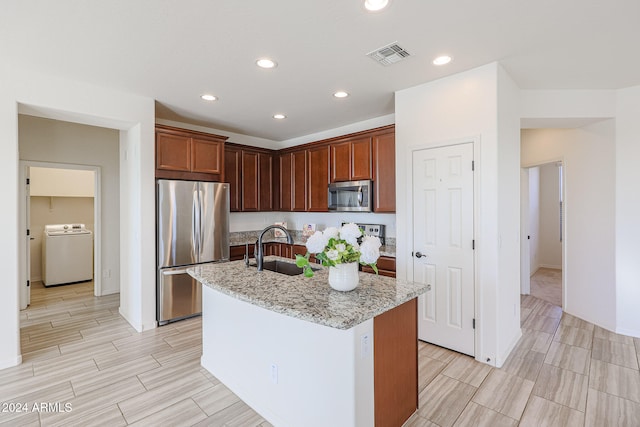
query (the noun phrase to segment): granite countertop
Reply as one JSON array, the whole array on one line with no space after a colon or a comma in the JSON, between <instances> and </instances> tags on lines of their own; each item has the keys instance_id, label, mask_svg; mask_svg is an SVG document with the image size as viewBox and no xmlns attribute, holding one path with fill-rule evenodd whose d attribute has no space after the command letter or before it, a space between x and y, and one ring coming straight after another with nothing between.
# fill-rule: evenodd
<instances>
[{"instance_id":1,"label":"granite countertop","mask_svg":"<svg viewBox=\"0 0 640 427\"><path fill-rule=\"evenodd\" d=\"M359 272L360 282L355 290L348 292L335 291L328 285L328 269L319 265L312 266L320 268L311 279L302 275L290 276L265 270L259 273L255 267L246 267L243 261L232 262L205 264L187 269L188 273L206 286L238 299L272 311L296 318L339 329L348 329L400 305L425 292L427 285L399 280L392 278ZM289 259L269 255L265 260L278 260L286 262L293 262Z\"/></svg>"}]
</instances>

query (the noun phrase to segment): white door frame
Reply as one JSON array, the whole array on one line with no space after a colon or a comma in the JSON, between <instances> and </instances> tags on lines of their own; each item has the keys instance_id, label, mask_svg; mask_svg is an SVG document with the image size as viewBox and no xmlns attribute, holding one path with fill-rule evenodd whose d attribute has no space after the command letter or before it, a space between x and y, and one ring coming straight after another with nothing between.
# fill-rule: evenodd
<instances>
[{"instance_id":1,"label":"white door frame","mask_svg":"<svg viewBox=\"0 0 640 427\"><path fill-rule=\"evenodd\" d=\"M567 242L566 237L567 221L566 185L567 167L565 158L561 156L548 159L538 162L523 164L521 166L522 170L526 172L526 176L529 177L529 169L535 167L558 162L562 164L562 184L561 188L563 204L562 209L562 290L562 303L561 307L564 312L566 293L567 273L566 259L567 261L566 250ZM530 294L530 256L525 257L521 257L521 293L526 289ZM529 190L525 201L523 193L521 193L521 231L525 226L528 233L529 225ZM529 241L521 238L521 252L525 244L529 246ZM524 277L524 270L528 271L527 278ZM527 190L529 184L527 179ZM520 175L522 179L524 174ZM530 252L527 248L527 254Z\"/></svg>"},{"instance_id":2,"label":"white door frame","mask_svg":"<svg viewBox=\"0 0 640 427\"><path fill-rule=\"evenodd\" d=\"M34 167L93 171L95 175L94 182L94 282L94 295L98 296L102 296L101 270L101 199L101 168L97 166L33 161L19 160L19 177L21 185L19 185L19 210L20 208L19 217L20 229L26 231L29 225L26 222L27 197L25 188L26 184L26 173L28 168ZM20 266L19 295L23 296L23 288L26 282L28 275L26 270L27 266L27 248L26 238L20 239Z\"/></svg>"},{"instance_id":3,"label":"white door frame","mask_svg":"<svg viewBox=\"0 0 640 427\"><path fill-rule=\"evenodd\" d=\"M425 144L417 144L409 146L405 160L405 165L411 165L406 176L406 185L408 189L413 189L413 158L414 152L426 149L439 148L468 143L472 143L473 147L474 165L473 212L473 220L474 236L476 250L473 251L474 263L474 270L473 274L474 304L475 316L476 322L474 351L476 360L481 361L480 356L483 353L482 330L484 322L482 320L483 316L480 303L481 298L479 274L481 267L478 263L478 255L479 249L478 240L482 238L482 231L478 226L480 222L478 205L480 198L479 193L481 186L481 143L480 136L471 136L473 137L462 138ZM406 277L408 281L413 281L414 277L413 270L413 257L408 257L406 261ZM410 190L408 200L409 204L407 216L409 224L413 224L414 219L413 214L413 194ZM411 230L409 234L411 246L413 244L413 235Z\"/></svg>"}]
</instances>

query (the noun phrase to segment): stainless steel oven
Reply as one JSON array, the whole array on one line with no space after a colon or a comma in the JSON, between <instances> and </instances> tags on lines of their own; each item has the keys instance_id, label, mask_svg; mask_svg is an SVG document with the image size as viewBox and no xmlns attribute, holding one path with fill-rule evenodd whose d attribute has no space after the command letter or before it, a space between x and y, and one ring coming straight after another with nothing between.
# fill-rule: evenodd
<instances>
[{"instance_id":1,"label":"stainless steel oven","mask_svg":"<svg viewBox=\"0 0 640 427\"><path fill-rule=\"evenodd\" d=\"M329 211L336 211L343 212L347 211L358 212L370 212L373 210L372 195L372 181L368 180L361 180L359 181L353 181L330 183L328 189L328 207Z\"/></svg>"}]
</instances>

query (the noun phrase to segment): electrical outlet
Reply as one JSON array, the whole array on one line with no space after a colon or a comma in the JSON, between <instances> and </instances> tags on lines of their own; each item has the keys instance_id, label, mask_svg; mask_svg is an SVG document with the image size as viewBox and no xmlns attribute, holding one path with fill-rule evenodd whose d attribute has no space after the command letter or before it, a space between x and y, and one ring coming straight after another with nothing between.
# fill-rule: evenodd
<instances>
[{"instance_id":1,"label":"electrical outlet","mask_svg":"<svg viewBox=\"0 0 640 427\"><path fill-rule=\"evenodd\" d=\"M104 270L103 271L103 278L107 279L111 277L111 271L110 269L106 269Z\"/></svg>"},{"instance_id":2,"label":"electrical outlet","mask_svg":"<svg viewBox=\"0 0 640 427\"><path fill-rule=\"evenodd\" d=\"M371 353L371 340L370 336L368 333L361 335L361 359L364 359L368 357Z\"/></svg>"},{"instance_id":3,"label":"electrical outlet","mask_svg":"<svg viewBox=\"0 0 640 427\"><path fill-rule=\"evenodd\" d=\"M270 374L271 380L273 384L278 384L278 365L276 364L271 364L270 369Z\"/></svg>"}]
</instances>

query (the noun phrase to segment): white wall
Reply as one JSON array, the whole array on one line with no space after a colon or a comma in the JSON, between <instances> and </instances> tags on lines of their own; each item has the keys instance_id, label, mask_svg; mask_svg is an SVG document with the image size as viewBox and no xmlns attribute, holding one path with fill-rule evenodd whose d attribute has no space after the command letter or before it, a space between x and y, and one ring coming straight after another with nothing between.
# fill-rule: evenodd
<instances>
[{"instance_id":1,"label":"white wall","mask_svg":"<svg viewBox=\"0 0 640 427\"><path fill-rule=\"evenodd\" d=\"M640 245L640 193L637 188L640 181L640 169L637 164L640 157L640 86L617 91L617 111L615 127L616 140L615 145L615 178L616 182L615 195L615 245L616 263L615 268L617 309L616 314L616 330L621 333L640 337L640 312L637 305L640 300Z\"/></svg>"},{"instance_id":2,"label":"white wall","mask_svg":"<svg viewBox=\"0 0 640 427\"><path fill-rule=\"evenodd\" d=\"M52 168L30 167L30 195L35 196L79 197L94 197L95 193L95 172L87 170L57 169ZM117 132L113 131L113 145L117 148L118 140ZM60 138L55 134L44 142L47 143L54 138ZM94 128L96 129L107 130L103 128ZM117 165L117 155L115 164ZM19 133L23 134L22 129ZM113 151L117 153L117 149Z\"/></svg>"},{"instance_id":3,"label":"white wall","mask_svg":"<svg viewBox=\"0 0 640 427\"><path fill-rule=\"evenodd\" d=\"M529 173L529 231L530 271L530 275L532 275L540 268L539 259L539 247L540 225L540 171L539 167L533 167L528 169Z\"/></svg>"},{"instance_id":4,"label":"white wall","mask_svg":"<svg viewBox=\"0 0 640 427\"><path fill-rule=\"evenodd\" d=\"M121 310L129 322L138 330L155 326L155 257L148 255L155 253L154 142L154 100L66 79L62 79L18 68L13 64L4 64L0 71L0 161L0 178L4 184L3 193L6 203L0 211L0 223L16 225L6 227L0 246L3 274L1 288L3 297L0 301L0 343L0 368L16 365L21 361L19 341L19 284L23 282L25 257L18 255L27 252L23 232L26 226L19 211L18 156L18 110L30 114L87 124L120 129L120 145L129 148L127 157L121 157L121 194L120 208L131 221L127 222L120 221L120 239L121 253L126 247L130 263L125 266L121 261L121 299L130 304L120 306ZM137 197L128 197L134 192ZM131 304L136 298L138 304ZM129 174L122 174L123 169Z\"/></svg>"},{"instance_id":5,"label":"white wall","mask_svg":"<svg viewBox=\"0 0 640 427\"><path fill-rule=\"evenodd\" d=\"M83 223L88 230L94 231L94 197L50 197L34 196L30 198L30 227L32 240L30 246L31 262L30 266L31 280L33 282L42 280L42 245L44 234L44 227L49 224ZM115 261L119 264L119 260L116 253ZM115 291L119 292L119 285ZM106 293L114 293L114 292L103 292Z\"/></svg>"},{"instance_id":6,"label":"white wall","mask_svg":"<svg viewBox=\"0 0 640 427\"><path fill-rule=\"evenodd\" d=\"M539 217L540 224L539 255L539 265L542 267L560 269L562 268L562 243L560 239L560 215L559 168L555 163L540 165L540 200L539 204L540 208Z\"/></svg>"},{"instance_id":7,"label":"white wall","mask_svg":"<svg viewBox=\"0 0 640 427\"><path fill-rule=\"evenodd\" d=\"M110 277L102 277L101 288L103 295L120 292L120 269L119 250L120 246L119 229L119 147L119 131L111 129L24 115L19 115L19 147L21 160L96 166L101 168L101 210L100 214L102 221L100 256L101 270L110 270ZM33 178L34 185L41 178L52 178L47 176L39 177L37 173ZM94 174L90 171L74 171L68 171L74 173ZM93 187L93 177L89 186ZM56 216L56 220L64 217Z\"/></svg>"},{"instance_id":8,"label":"white wall","mask_svg":"<svg viewBox=\"0 0 640 427\"><path fill-rule=\"evenodd\" d=\"M287 221L288 228L292 230L302 230L303 225L310 223L316 224L317 230L323 230L327 227L332 226L340 227L343 222L351 222L371 224L381 224L385 225L385 237L396 237L395 220L395 214L351 213L286 212L248 212L244 213L230 213L230 232L260 230L267 226L278 222Z\"/></svg>"},{"instance_id":9,"label":"white wall","mask_svg":"<svg viewBox=\"0 0 640 427\"><path fill-rule=\"evenodd\" d=\"M552 162L563 160L565 195L565 216L564 241L566 258L564 262L564 308L566 312L611 330L615 330L616 318L615 237L615 153L614 149L615 129L614 120L607 120L577 129L522 130L522 166Z\"/></svg>"},{"instance_id":10,"label":"white wall","mask_svg":"<svg viewBox=\"0 0 640 427\"><path fill-rule=\"evenodd\" d=\"M452 142L474 141L476 165L475 185L477 189L475 204L476 272L476 313L478 322L476 359L497 365L501 365L520 335L519 318L519 185L520 181L518 89L496 63L408 89L396 93L396 152L397 156L396 219L398 278L413 278L412 266L411 187L411 170L407 166L413 148L438 146ZM498 126L498 117L504 122ZM498 112L498 100L502 103Z\"/></svg>"}]
</instances>

